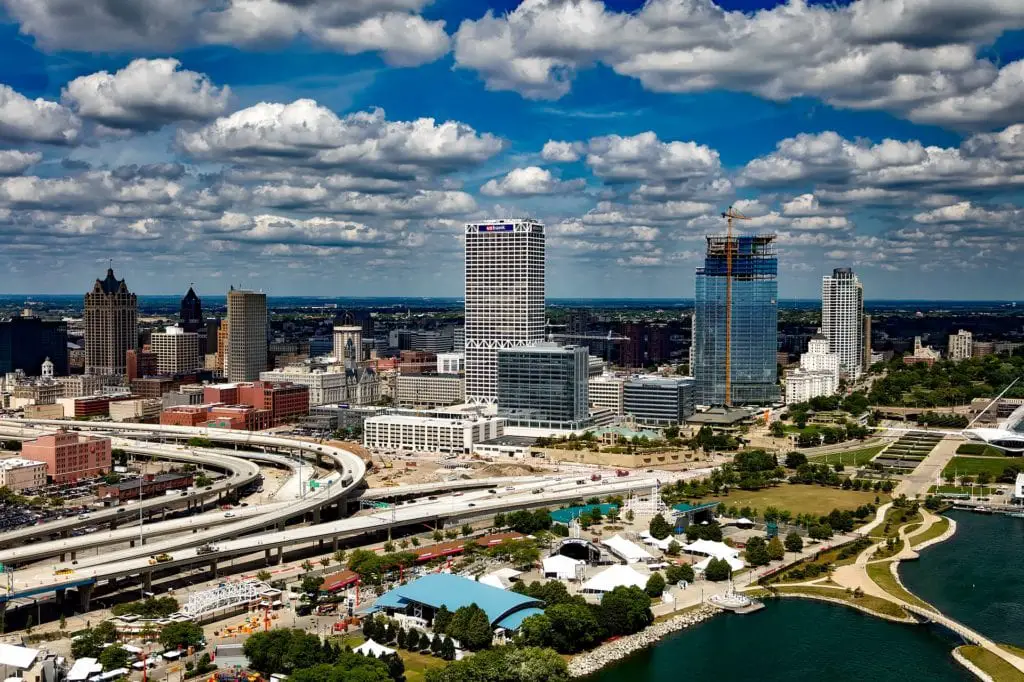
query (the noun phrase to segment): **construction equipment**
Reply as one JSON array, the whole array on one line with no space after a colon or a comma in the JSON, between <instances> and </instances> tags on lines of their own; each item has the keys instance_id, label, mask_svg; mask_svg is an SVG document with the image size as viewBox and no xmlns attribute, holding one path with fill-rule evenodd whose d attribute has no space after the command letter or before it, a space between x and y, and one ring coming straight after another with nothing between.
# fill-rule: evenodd
<instances>
[{"instance_id":1,"label":"construction equipment","mask_svg":"<svg viewBox=\"0 0 1024 682\"><path fill-rule=\"evenodd\" d=\"M731 343L732 309L732 264L735 247L733 240L733 219L749 220L750 218L742 214L732 206L720 215L727 219L726 264L726 295L725 308L726 312L725 325L725 391L724 402L725 406L730 407L732 403L731 396L731 356L732 352Z\"/></svg>"}]
</instances>

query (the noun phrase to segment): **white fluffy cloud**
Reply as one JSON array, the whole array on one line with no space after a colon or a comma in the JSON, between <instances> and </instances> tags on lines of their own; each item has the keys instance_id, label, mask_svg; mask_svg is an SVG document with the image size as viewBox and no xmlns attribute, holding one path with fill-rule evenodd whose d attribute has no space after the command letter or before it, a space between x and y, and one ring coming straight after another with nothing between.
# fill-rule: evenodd
<instances>
[{"instance_id":1,"label":"white fluffy cloud","mask_svg":"<svg viewBox=\"0 0 1024 682\"><path fill-rule=\"evenodd\" d=\"M575 71L600 61L621 74L639 79L647 89L664 92L693 92L721 88L750 92L776 101L810 95L842 107L888 109L917 120L969 127L982 120L1005 119L1020 96L1013 91L1021 67L1008 64L1001 72L994 64L976 56L977 48L1008 30L1024 27L1024 6L1016 0L980 0L967 7L959 0L856 0L847 6L811 5L799 0L749 13L724 10L710 0L648 0L638 12L614 11L598 0L523 0L512 12L499 16L489 11L480 19L463 21L454 37L456 66L477 71L491 90L516 90L528 98L557 98L569 91Z\"/></svg>"},{"instance_id":2,"label":"white fluffy cloud","mask_svg":"<svg viewBox=\"0 0 1024 682\"><path fill-rule=\"evenodd\" d=\"M24 152L16 150L0 150L0 176L15 175L22 173L28 168L42 160L42 154L37 152Z\"/></svg>"},{"instance_id":3,"label":"white fluffy cloud","mask_svg":"<svg viewBox=\"0 0 1024 682\"><path fill-rule=\"evenodd\" d=\"M562 181L555 177L549 170L534 166L523 168L516 168L501 178L489 180L481 188L482 193L489 196L533 196L575 191L582 188L586 182L581 179L566 181Z\"/></svg>"},{"instance_id":4,"label":"white fluffy cloud","mask_svg":"<svg viewBox=\"0 0 1024 682\"><path fill-rule=\"evenodd\" d=\"M584 150L584 144L577 142L569 142L549 140L542 149L541 156L546 161L556 163L566 163L578 161Z\"/></svg>"},{"instance_id":5,"label":"white fluffy cloud","mask_svg":"<svg viewBox=\"0 0 1024 682\"><path fill-rule=\"evenodd\" d=\"M435 60L450 49L443 21L428 21L418 14L429 0L245 0L210 2L206 0L105 0L101 2L81 2L77 0L0 0L11 16L45 48L55 50L110 51L124 50L169 51L198 44L228 44L264 48L268 43L286 41L303 36L329 48L348 53L379 52L392 65L413 65Z\"/></svg>"},{"instance_id":6,"label":"white fluffy cloud","mask_svg":"<svg viewBox=\"0 0 1024 682\"><path fill-rule=\"evenodd\" d=\"M81 130L81 121L68 109L57 103L40 98L30 100L8 86L0 83L0 138L16 141L29 141L56 144L72 144L78 140Z\"/></svg>"},{"instance_id":7,"label":"white fluffy cloud","mask_svg":"<svg viewBox=\"0 0 1024 682\"><path fill-rule=\"evenodd\" d=\"M68 83L63 92L62 101L83 117L97 121L111 128L151 130L176 121L206 121L224 113L230 97L229 87L215 87L205 75L178 68L182 65L177 59L136 59L114 74L104 71L77 78Z\"/></svg>"},{"instance_id":8,"label":"white fluffy cloud","mask_svg":"<svg viewBox=\"0 0 1024 682\"><path fill-rule=\"evenodd\" d=\"M662 142L654 132L648 131L637 135L626 137L611 135L591 139L588 144L586 162L599 177L611 181L662 181L681 180L717 175L721 169L718 152L706 146L692 142L674 141Z\"/></svg>"},{"instance_id":9,"label":"white fluffy cloud","mask_svg":"<svg viewBox=\"0 0 1024 682\"><path fill-rule=\"evenodd\" d=\"M387 121L382 109L350 114L342 118L313 100L301 99L288 104L260 103L219 119L196 131L179 131L178 142L184 151L198 158L226 161L265 161L292 165L298 163L321 167L349 167L396 176L418 175L425 170L444 172L479 163L503 150L504 141L488 133L480 134L466 124L450 121L439 124L429 117L407 122Z\"/></svg>"}]
</instances>

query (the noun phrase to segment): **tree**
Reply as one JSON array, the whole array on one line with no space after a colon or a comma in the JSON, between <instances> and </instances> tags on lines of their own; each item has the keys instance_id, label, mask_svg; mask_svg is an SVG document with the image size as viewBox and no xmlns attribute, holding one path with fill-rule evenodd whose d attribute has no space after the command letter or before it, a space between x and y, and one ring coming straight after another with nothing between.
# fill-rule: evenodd
<instances>
[{"instance_id":1,"label":"tree","mask_svg":"<svg viewBox=\"0 0 1024 682\"><path fill-rule=\"evenodd\" d=\"M500 512L494 515L493 523L494 527L499 528L503 528L506 524L506 515Z\"/></svg>"},{"instance_id":2,"label":"tree","mask_svg":"<svg viewBox=\"0 0 1024 682\"><path fill-rule=\"evenodd\" d=\"M820 540L829 539L832 535L832 530L830 526L826 524L814 524L809 527L808 534L811 539Z\"/></svg>"},{"instance_id":3,"label":"tree","mask_svg":"<svg viewBox=\"0 0 1024 682\"><path fill-rule=\"evenodd\" d=\"M640 631L653 621L653 615L650 609L650 599L646 593L638 587L632 586L626 587L620 586L604 594L600 602L599 619L606 634L611 636L631 634Z\"/></svg>"},{"instance_id":4,"label":"tree","mask_svg":"<svg viewBox=\"0 0 1024 682\"><path fill-rule=\"evenodd\" d=\"M557 652L568 654L586 650L597 644L601 636L601 627L594 609L587 604L578 600L574 600L547 607L544 615L549 619L551 627L550 644Z\"/></svg>"},{"instance_id":5,"label":"tree","mask_svg":"<svg viewBox=\"0 0 1024 682\"><path fill-rule=\"evenodd\" d=\"M435 634L432 639L430 643L430 650L433 655L439 656L442 650L443 646L443 641L439 634Z\"/></svg>"},{"instance_id":6,"label":"tree","mask_svg":"<svg viewBox=\"0 0 1024 682\"><path fill-rule=\"evenodd\" d=\"M446 666L427 669L425 682L568 682L569 678L566 661L553 650L534 647L505 646L477 654Z\"/></svg>"},{"instance_id":7,"label":"tree","mask_svg":"<svg viewBox=\"0 0 1024 682\"><path fill-rule=\"evenodd\" d=\"M753 536L747 541L745 555L747 562L752 566L762 566L766 565L770 562L770 558L764 538L757 536Z\"/></svg>"},{"instance_id":8,"label":"tree","mask_svg":"<svg viewBox=\"0 0 1024 682\"><path fill-rule=\"evenodd\" d=\"M784 558L785 553L785 549L781 540L775 535L768 543L767 548L767 552L771 560L780 560Z\"/></svg>"},{"instance_id":9,"label":"tree","mask_svg":"<svg viewBox=\"0 0 1024 682\"><path fill-rule=\"evenodd\" d=\"M666 550L666 554L669 556L678 556L681 550L681 545L675 540L671 540Z\"/></svg>"},{"instance_id":10,"label":"tree","mask_svg":"<svg viewBox=\"0 0 1024 682\"><path fill-rule=\"evenodd\" d=\"M471 525L467 523L461 527L461 533L465 538L473 533L473 529Z\"/></svg>"},{"instance_id":11,"label":"tree","mask_svg":"<svg viewBox=\"0 0 1024 682\"><path fill-rule=\"evenodd\" d=\"M529 646L547 647L552 645L554 630L550 618L544 613L540 613L526 618L523 620L517 633L517 640L520 645Z\"/></svg>"},{"instance_id":12,"label":"tree","mask_svg":"<svg viewBox=\"0 0 1024 682\"><path fill-rule=\"evenodd\" d=\"M657 514L652 519L649 526L649 533L655 538L661 540L666 538L671 534L672 528L665 519L662 514Z\"/></svg>"},{"instance_id":13,"label":"tree","mask_svg":"<svg viewBox=\"0 0 1024 682\"><path fill-rule=\"evenodd\" d=\"M692 566L685 564L678 565L672 564L666 570L666 581L670 584L677 584L682 581L693 582L695 576Z\"/></svg>"},{"instance_id":14,"label":"tree","mask_svg":"<svg viewBox=\"0 0 1024 682\"><path fill-rule=\"evenodd\" d=\"M433 619L432 626L433 630L437 633L446 634L452 619L452 613L448 610L446 606L442 604L435 614Z\"/></svg>"},{"instance_id":15,"label":"tree","mask_svg":"<svg viewBox=\"0 0 1024 682\"><path fill-rule=\"evenodd\" d=\"M302 578L300 585L300 589L305 593L314 595L318 593L320 588L324 581L324 577L320 576L307 575Z\"/></svg>"},{"instance_id":16,"label":"tree","mask_svg":"<svg viewBox=\"0 0 1024 682\"><path fill-rule=\"evenodd\" d=\"M444 538L444 534L439 530L435 530L432 535L433 540L436 542L441 542Z\"/></svg>"},{"instance_id":17,"label":"tree","mask_svg":"<svg viewBox=\"0 0 1024 682\"><path fill-rule=\"evenodd\" d=\"M467 606L461 607L456 610L447 629L447 633L459 641L464 648L471 651L476 651L490 647L493 640L493 631L487 613L474 603Z\"/></svg>"},{"instance_id":18,"label":"tree","mask_svg":"<svg viewBox=\"0 0 1024 682\"><path fill-rule=\"evenodd\" d=\"M335 562L340 565L344 565L346 558L346 551L343 549L339 549L333 553L332 557Z\"/></svg>"},{"instance_id":19,"label":"tree","mask_svg":"<svg viewBox=\"0 0 1024 682\"><path fill-rule=\"evenodd\" d=\"M431 638L426 632L422 632L420 636L419 649L421 651L426 651L430 650L432 642Z\"/></svg>"},{"instance_id":20,"label":"tree","mask_svg":"<svg viewBox=\"0 0 1024 682\"><path fill-rule=\"evenodd\" d=\"M300 565L303 571L308 573L313 570L314 566L312 562L307 559L303 561Z\"/></svg>"},{"instance_id":21,"label":"tree","mask_svg":"<svg viewBox=\"0 0 1024 682\"><path fill-rule=\"evenodd\" d=\"M666 587L666 582L660 573L656 572L650 575L645 587L645 591L650 598L658 598L662 596Z\"/></svg>"},{"instance_id":22,"label":"tree","mask_svg":"<svg viewBox=\"0 0 1024 682\"><path fill-rule=\"evenodd\" d=\"M726 560L722 559L712 558L705 570L705 578L710 581L717 582L727 580L731 574L731 568Z\"/></svg>"},{"instance_id":23,"label":"tree","mask_svg":"<svg viewBox=\"0 0 1024 682\"><path fill-rule=\"evenodd\" d=\"M632 523L634 521L635 515L633 510L632 509L628 509L625 516L627 521L628 522Z\"/></svg>"},{"instance_id":24,"label":"tree","mask_svg":"<svg viewBox=\"0 0 1024 682\"><path fill-rule=\"evenodd\" d=\"M86 657L93 658L97 658L102 651L101 644L98 640L94 630L86 630L75 638L71 644L71 653L73 657L77 659Z\"/></svg>"},{"instance_id":25,"label":"tree","mask_svg":"<svg viewBox=\"0 0 1024 682\"><path fill-rule=\"evenodd\" d=\"M263 582L269 582L272 578L272 574L268 571L264 569L262 569L256 573L257 579Z\"/></svg>"},{"instance_id":26,"label":"tree","mask_svg":"<svg viewBox=\"0 0 1024 682\"><path fill-rule=\"evenodd\" d=\"M803 551L803 541L800 535L794 531L786 536L784 545L786 550L794 553Z\"/></svg>"},{"instance_id":27,"label":"tree","mask_svg":"<svg viewBox=\"0 0 1024 682\"><path fill-rule=\"evenodd\" d=\"M456 653L453 641L451 637L445 637L441 650L441 658L446 661L452 661L455 659Z\"/></svg>"},{"instance_id":28,"label":"tree","mask_svg":"<svg viewBox=\"0 0 1024 682\"><path fill-rule=\"evenodd\" d=\"M108 671L126 667L131 658L131 654L127 651L119 644L112 644L101 651L98 661L103 667L103 669Z\"/></svg>"},{"instance_id":29,"label":"tree","mask_svg":"<svg viewBox=\"0 0 1024 682\"><path fill-rule=\"evenodd\" d=\"M175 622L164 626L160 634L160 643L167 649L194 647L198 648L204 640L204 635L203 628L191 622Z\"/></svg>"}]
</instances>

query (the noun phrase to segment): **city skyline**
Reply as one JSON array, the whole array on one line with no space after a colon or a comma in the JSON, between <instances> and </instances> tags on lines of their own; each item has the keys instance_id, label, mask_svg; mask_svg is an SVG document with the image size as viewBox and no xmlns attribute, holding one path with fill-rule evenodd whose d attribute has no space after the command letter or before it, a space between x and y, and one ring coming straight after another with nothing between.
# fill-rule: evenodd
<instances>
[{"instance_id":1,"label":"city skyline","mask_svg":"<svg viewBox=\"0 0 1024 682\"><path fill-rule=\"evenodd\" d=\"M332 14L322 0L302 3L268 0L266 15L248 13L241 0L126 12L102 3L68 15L59 0L0 0L0 236L0 291L25 294L75 293L109 257L138 294L175 293L192 281L200 292L225 291L230 283L255 282L278 294L459 296L463 223L489 218L531 216L548 225L550 297L692 298L691 270L701 258L703 236L723 229L719 213L731 204L752 218L743 229L778 233L781 298L815 298L822 274L849 265L880 299L1001 299L1024 284L1014 241L1023 210L1024 14L996 0L974 3L968 21L928 0L883 21L870 12L876 0L824 4L749 0L490 0L387 0Z\"/></svg>"}]
</instances>

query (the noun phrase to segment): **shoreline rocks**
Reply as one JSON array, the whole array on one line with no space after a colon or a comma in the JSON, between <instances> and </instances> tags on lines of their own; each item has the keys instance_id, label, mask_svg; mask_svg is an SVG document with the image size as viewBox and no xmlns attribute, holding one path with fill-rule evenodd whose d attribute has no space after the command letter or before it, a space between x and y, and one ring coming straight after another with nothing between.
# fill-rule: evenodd
<instances>
[{"instance_id":1,"label":"shoreline rocks","mask_svg":"<svg viewBox=\"0 0 1024 682\"><path fill-rule=\"evenodd\" d=\"M656 644L665 636L697 624L721 612L721 609L704 604L698 609L652 625L640 632L601 645L593 650L578 655L569 660L568 669L571 677L583 677L593 674L604 667L652 645Z\"/></svg>"}]
</instances>

